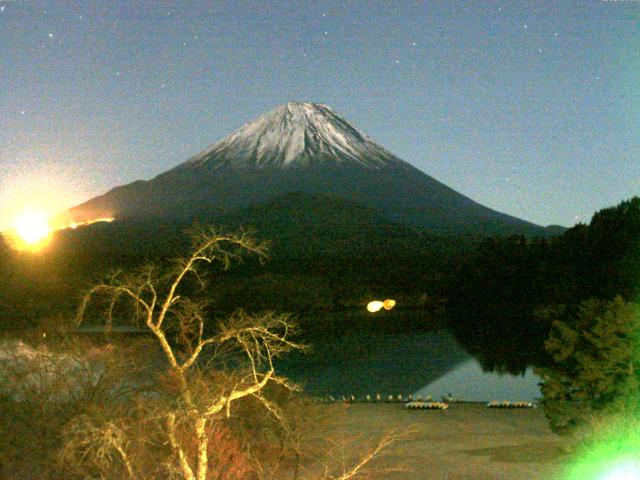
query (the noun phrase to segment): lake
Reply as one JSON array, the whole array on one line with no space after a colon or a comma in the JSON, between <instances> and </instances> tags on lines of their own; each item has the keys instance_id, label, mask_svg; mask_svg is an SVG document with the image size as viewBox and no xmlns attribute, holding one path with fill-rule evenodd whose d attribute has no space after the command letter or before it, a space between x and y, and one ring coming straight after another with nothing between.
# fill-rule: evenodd
<instances>
[{"instance_id":1,"label":"lake","mask_svg":"<svg viewBox=\"0 0 640 480\"><path fill-rule=\"evenodd\" d=\"M317 341L312 346L313 351L307 355L293 354L280 361L276 367L284 374L303 385L306 391L314 395L336 397L354 395L358 397L380 393L385 399L387 395L432 395L435 401L450 393L454 398L484 402L493 400L532 401L541 396L538 384L541 380L529 370L522 376L484 372L477 361L467 354L458 344L452 334L446 331L424 333L388 334L372 333L350 333L337 338Z\"/></svg>"}]
</instances>

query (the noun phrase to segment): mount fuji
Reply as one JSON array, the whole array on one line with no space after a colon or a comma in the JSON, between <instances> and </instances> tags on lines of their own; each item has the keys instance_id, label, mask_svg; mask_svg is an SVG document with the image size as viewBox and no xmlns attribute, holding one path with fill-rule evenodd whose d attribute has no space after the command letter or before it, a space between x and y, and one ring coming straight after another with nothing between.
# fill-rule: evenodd
<instances>
[{"instance_id":1,"label":"mount fuji","mask_svg":"<svg viewBox=\"0 0 640 480\"><path fill-rule=\"evenodd\" d=\"M260 116L222 140L184 162L148 181L137 181L111 190L65 212L57 221L61 223L83 222L102 217L114 217L118 219L151 219L209 220L250 207L254 207L292 193L343 199L373 210L389 221L423 227L438 233L549 235L547 229L483 206L450 188L387 151L324 104L289 102Z\"/></svg>"}]
</instances>

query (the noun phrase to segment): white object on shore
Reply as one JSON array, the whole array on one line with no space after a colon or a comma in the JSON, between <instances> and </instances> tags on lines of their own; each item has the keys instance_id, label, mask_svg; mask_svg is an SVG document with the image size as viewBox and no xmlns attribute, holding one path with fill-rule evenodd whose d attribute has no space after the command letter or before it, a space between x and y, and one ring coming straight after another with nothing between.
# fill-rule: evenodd
<instances>
[{"instance_id":1,"label":"white object on shore","mask_svg":"<svg viewBox=\"0 0 640 480\"><path fill-rule=\"evenodd\" d=\"M507 401L499 401L493 400L486 404L487 408L535 408L535 404L531 402L527 402L519 401L515 402Z\"/></svg>"},{"instance_id":2,"label":"white object on shore","mask_svg":"<svg viewBox=\"0 0 640 480\"><path fill-rule=\"evenodd\" d=\"M411 402L405 403L405 407L411 409L437 410L445 410L449 408L449 404L442 402L430 402L415 401Z\"/></svg>"}]
</instances>

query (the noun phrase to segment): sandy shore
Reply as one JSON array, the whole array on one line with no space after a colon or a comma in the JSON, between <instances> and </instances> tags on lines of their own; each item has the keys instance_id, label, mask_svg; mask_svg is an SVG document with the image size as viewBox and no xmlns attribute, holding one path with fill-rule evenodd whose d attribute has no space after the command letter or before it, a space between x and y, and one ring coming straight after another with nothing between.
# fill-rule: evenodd
<instances>
[{"instance_id":1,"label":"sandy shore","mask_svg":"<svg viewBox=\"0 0 640 480\"><path fill-rule=\"evenodd\" d=\"M445 480L551 480L557 477L558 470L565 458L561 448L561 440L549 430L542 409L489 409L483 404L452 404L448 410L440 411L408 410L401 404L335 404L327 408L335 409L340 419L333 428L335 434L347 436L360 433L363 437L372 438L391 428L401 431L416 431L412 439L389 448L389 454L383 461L388 464L406 464L407 472L393 472L385 477L399 480L412 479Z\"/></svg>"}]
</instances>

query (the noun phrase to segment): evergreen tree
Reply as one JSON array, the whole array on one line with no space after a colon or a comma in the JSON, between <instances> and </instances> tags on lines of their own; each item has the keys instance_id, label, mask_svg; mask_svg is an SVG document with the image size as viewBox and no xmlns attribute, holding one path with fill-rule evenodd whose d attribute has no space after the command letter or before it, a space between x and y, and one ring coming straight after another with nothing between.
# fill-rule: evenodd
<instances>
[{"instance_id":1,"label":"evergreen tree","mask_svg":"<svg viewBox=\"0 0 640 480\"><path fill-rule=\"evenodd\" d=\"M609 301L591 299L584 301L574 315L557 310L547 314L554 317L550 336L544 346L553 359L553 365L535 370L543 379L542 388L543 397L542 404L553 431L561 434L574 432L576 428L588 423L589 419L600 414L637 412L640 406L640 321L637 305L626 302L620 295Z\"/></svg>"}]
</instances>

